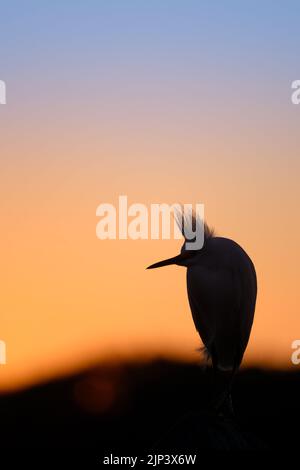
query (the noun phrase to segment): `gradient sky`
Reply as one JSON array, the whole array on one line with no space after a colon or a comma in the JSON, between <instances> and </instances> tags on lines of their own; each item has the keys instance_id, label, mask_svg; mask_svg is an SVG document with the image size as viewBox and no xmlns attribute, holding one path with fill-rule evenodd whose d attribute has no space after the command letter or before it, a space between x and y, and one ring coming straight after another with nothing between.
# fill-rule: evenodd
<instances>
[{"instance_id":1,"label":"gradient sky","mask_svg":"<svg viewBox=\"0 0 300 470\"><path fill-rule=\"evenodd\" d=\"M255 323L246 357L248 363L277 366L290 366L291 342L300 337L299 286L299 139L300 107L291 104L291 82L300 78L299 59L299 1L216 1L168 0L54 1L50 2L11 0L0 3L0 78L7 84L7 105L0 105L1 207L0 337L7 345L7 365L0 367L0 388L13 388L68 371L99 358L162 354L195 359L199 341L192 322L185 291L185 270L174 267L145 272L146 265L177 253L181 241L101 241L96 238L96 207L102 202L116 203L120 194L128 195L129 202L153 203L204 202L207 221L215 227L217 234L234 238L248 251L258 270L259 292Z\"/></svg>"}]
</instances>

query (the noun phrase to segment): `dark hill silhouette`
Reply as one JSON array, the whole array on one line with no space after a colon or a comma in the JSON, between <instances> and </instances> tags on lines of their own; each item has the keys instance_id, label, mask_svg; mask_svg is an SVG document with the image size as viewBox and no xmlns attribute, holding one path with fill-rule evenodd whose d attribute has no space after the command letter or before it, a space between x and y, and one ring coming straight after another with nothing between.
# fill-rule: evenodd
<instances>
[{"instance_id":1,"label":"dark hill silhouette","mask_svg":"<svg viewBox=\"0 0 300 470\"><path fill-rule=\"evenodd\" d=\"M17 393L0 396L0 448L42 448L46 449L67 448L76 450L85 449L95 449L89 454L98 456L115 452L119 454L123 451L128 455L140 455L144 453L161 451L190 453L194 450L288 449L297 448L298 432L293 431L300 420L300 372L282 372L247 369L239 372L233 391L233 397L236 414L235 420L223 420L207 413L205 407L209 393L210 374L203 371L197 364L161 360L139 363L103 364L67 378L52 381Z\"/></svg>"}]
</instances>

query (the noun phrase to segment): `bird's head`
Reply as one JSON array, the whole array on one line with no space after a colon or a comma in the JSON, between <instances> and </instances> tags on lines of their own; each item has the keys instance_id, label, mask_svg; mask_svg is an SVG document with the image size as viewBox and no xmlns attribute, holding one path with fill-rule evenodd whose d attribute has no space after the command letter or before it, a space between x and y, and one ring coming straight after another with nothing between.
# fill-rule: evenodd
<instances>
[{"instance_id":1,"label":"bird's head","mask_svg":"<svg viewBox=\"0 0 300 470\"><path fill-rule=\"evenodd\" d=\"M200 224L200 221L197 222L197 216L192 212L189 213L184 215L184 220L180 223L180 220L177 215L176 218L177 222L180 227L185 240L181 249L180 254L174 257L158 262L147 267L147 269L152 269L170 265L177 265L181 266L188 267L194 264L196 260L196 258L200 251L203 252L205 247L203 246L201 249L188 249L187 246L191 246L191 242L195 241L195 239L186 239L184 230L183 230L185 223L194 230L197 223ZM203 224L204 234L204 245L205 245L208 240L214 236L214 231L205 223Z\"/></svg>"}]
</instances>

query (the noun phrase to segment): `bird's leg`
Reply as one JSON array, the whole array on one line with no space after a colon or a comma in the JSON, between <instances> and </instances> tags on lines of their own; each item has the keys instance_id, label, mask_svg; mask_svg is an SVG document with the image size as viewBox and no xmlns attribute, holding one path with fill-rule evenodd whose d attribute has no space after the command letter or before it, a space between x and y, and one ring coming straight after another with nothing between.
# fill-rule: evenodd
<instances>
[{"instance_id":1,"label":"bird's leg","mask_svg":"<svg viewBox=\"0 0 300 470\"><path fill-rule=\"evenodd\" d=\"M214 366L214 375L213 394L211 402L210 407L213 411L222 416L231 417L233 416L233 409L231 395L231 391L232 383L234 375L233 371L223 371Z\"/></svg>"},{"instance_id":2,"label":"bird's leg","mask_svg":"<svg viewBox=\"0 0 300 470\"><path fill-rule=\"evenodd\" d=\"M228 418L233 418L234 416L234 411L233 407L232 398L230 391L229 392L223 402L223 403L219 408L218 413L219 415Z\"/></svg>"}]
</instances>

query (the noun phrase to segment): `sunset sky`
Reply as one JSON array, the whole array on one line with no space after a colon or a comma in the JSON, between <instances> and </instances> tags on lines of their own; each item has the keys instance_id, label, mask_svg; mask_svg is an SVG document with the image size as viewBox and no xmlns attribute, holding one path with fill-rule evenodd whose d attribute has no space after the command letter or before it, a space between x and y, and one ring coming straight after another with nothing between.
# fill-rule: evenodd
<instances>
[{"instance_id":1,"label":"sunset sky","mask_svg":"<svg viewBox=\"0 0 300 470\"><path fill-rule=\"evenodd\" d=\"M155 271L145 271L146 265L178 253L182 241L132 240L102 241L96 238L96 207L103 202L117 204L119 195L128 195L128 203L204 203L207 221L219 235L232 238L242 245L253 259L257 270L259 289L255 323L244 363L274 366L291 366L292 341L300 338L299 239L299 143L300 107L291 103L291 82L300 78L299 59L299 1L221 1L167 0L57 1L49 2L12 0L0 4L0 77L7 85L7 105L0 105L0 202L1 206L0 337L7 346L7 364L0 366L0 389L19 387L104 359L161 354L196 360L199 340L192 321L187 299L184 268L170 267Z\"/></svg>"}]
</instances>

